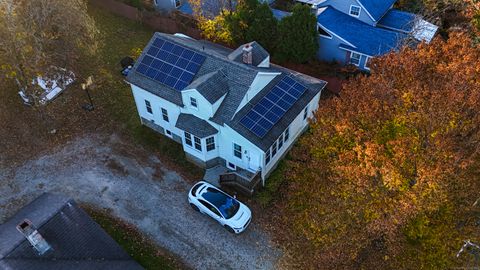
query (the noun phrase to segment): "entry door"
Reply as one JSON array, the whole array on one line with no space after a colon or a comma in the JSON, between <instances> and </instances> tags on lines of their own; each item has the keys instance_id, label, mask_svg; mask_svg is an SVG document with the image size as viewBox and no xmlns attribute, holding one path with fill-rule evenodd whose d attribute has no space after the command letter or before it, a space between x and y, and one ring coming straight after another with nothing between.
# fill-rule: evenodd
<instances>
[{"instance_id":1,"label":"entry door","mask_svg":"<svg viewBox=\"0 0 480 270\"><path fill-rule=\"evenodd\" d=\"M260 165L260 157L256 153L250 152L249 161L249 169L253 171L257 171L259 169Z\"/></svg>"}]
</instances>

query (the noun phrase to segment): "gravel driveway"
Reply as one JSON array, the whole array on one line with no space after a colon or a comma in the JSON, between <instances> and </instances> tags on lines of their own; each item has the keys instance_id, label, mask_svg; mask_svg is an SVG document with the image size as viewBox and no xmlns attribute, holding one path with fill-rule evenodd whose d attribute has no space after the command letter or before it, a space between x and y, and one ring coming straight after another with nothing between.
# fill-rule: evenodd
<instances>
[{"instance_id":1,"label":"gravel driveway","mask_svg":"<svg viewBox=\"0 0 480 270\"><path fill-rule=\"evenodd\" d=\"M282 251L271 246L270 238L255 223L255 212L251 226L242 235L232 235L212 220L192 210L187 203L187 192L191 185L178 174L163 167L158 158L124 142L116 136L91 135L73 141L59 149L53 150L46 155L26 162L18 168L7 168L0 163L0 224L24 205L46 191L67 194L78 202L92 204L99 207L112 209L112 213L126 221L135 225L142 231L150 236L160 245L178 256L189 266L196 269L274 269Z\"/></svg>"}]
</instances>

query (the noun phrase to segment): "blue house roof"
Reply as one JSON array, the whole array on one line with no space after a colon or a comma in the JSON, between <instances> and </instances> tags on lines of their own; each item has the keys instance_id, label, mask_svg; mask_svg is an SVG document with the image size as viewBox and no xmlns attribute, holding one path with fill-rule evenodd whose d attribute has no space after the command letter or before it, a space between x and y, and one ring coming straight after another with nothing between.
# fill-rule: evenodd
<instances>
[{"instance_id":1,"label":"blue house roof","mask_svg":"<svg viewBox=\"0 0 480 270\"><path fill-rule=\"evenodd\" d=\"M394 9L390 9L385 15L378 23L378 26L380 26L401 31L408 32L412 31L416 20L418 15Z\"/></svg>"},{"instance_id":2,"label":"blue house roof","mask_svg":"<svg viewBox=\"0 0 480 270\"><path fill-rule=\"evenodd\" d=\"M332 32L348 42L344 44L343 49L349 48L357 52L371 56L376 56L385 54L397 48L399 44L406 36L406 35L388 30L374 27L348 15L341 12L330 6L327 6L317 17L317 22L328 31Z\"/></svg>"},{"instance_id":3,"label":"blue house roof","mask_svg":"<svg viewBox=\"0 0 480 270\"><path fill-rule=\"evenodd\" d=\"M368 12L373 18L375 21L379 21L397 0L357 0Z\"/></svg>"},{"instance_id":4,"label":"blue house roof","mask_svg":"<svg viewBox=\"0 0 480 270\"><path fill-rule=\"evenodd\" d=\"M283 18L291 15L291 13L284 11L272 8L270 8L272 12L274 17L278 20L284 19Z\"/></svg>"}]
</instances>

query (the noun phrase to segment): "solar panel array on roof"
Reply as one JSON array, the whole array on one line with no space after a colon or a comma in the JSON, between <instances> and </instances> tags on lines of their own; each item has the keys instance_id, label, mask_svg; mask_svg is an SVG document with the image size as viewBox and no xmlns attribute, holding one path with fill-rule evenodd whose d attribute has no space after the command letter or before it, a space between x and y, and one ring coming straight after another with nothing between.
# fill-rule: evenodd
<instances>
[{"instance_id":1,"label":"solar panel array on roof","mask_svg":"<svg viewBox=\"0 0 480 270\"><path fill-rule=\"evenodd\" d=\"M259 137L263 138L266 134L284 115L303 94L306 90L306 87L296 81L287 75L278 83L240 120L241 124Z\"/></svg>"},{"instance_id":2,"label":"solar panel array on roof","mask_svg":"<svg viewBox=\"0 0 480 270\"><path fill-rule=\"evenodd\" d=\"M165 85L180 91L190 84L193 78L196 74L205 60L205 56L183 47L170 42L161 38L156 38L153 43L149 48L146 54L137 68L137 72L142 74Z\"/></svg>"}]
</instances>

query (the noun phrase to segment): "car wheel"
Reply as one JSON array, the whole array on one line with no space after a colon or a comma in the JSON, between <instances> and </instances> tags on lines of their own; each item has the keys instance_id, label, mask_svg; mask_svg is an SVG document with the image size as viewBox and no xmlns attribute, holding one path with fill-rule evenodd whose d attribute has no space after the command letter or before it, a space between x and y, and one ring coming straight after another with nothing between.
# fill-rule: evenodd
<instances>
[{"instance_id":1,"label":"car wheel","mask_svg":"<svg viewBox=\"0 0 480 270\"><path fill-rule=\"evenodd\" d=\"M200 212L199 208L195 205L191 203L190 202L190 207L191 205L192 209L198 212Z\"/></svg>"},{"instance_id":2,"label":"car wheel","mask_svg":"<svg viewBox=\"0 0 480 270\"><path fill-rule=\"evenodd\" d=\"M229 227L231 226L226 225L223 227L227 228L225 229L231 233L235 233L236 232L232 229L234 228Z\"/></svg>"}]
</instances>

